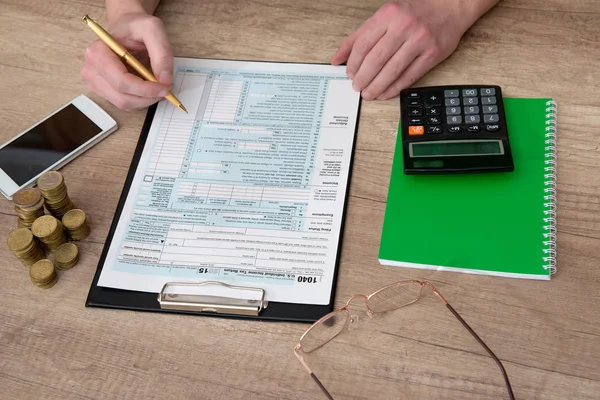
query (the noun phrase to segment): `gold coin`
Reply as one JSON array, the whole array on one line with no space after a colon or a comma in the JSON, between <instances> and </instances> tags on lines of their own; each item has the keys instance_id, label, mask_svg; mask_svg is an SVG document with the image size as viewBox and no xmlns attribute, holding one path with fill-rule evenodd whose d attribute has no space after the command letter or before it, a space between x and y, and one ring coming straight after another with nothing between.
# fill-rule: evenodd
<instances>
[{"instance_id":1,"label":"gold coin","mask_svg":"<svg viewBox=\"0 0 600 400\"><path fill-rule=\"evenodd\" d=\"M42 197L40 201L34 205L29 207L19 206L20 205L15 205L15 211L18 213L22 213L26 214L31 213L36 213L40 211L44 212L43 211L44 202L44 198Z\"/></svg>"},{"instance_id":2,"label":"gold coin","mask_svg":"<svg viewBox=\"0 0 600 400\"><path fill-rule=\"evenodd\" d=\"M70 210L75 208L75 206L70 200L67 204L58 208L47 207L48 211L54 216L59 219L60 219Z\"/></svg>"},{"instance_id":3,"label":"gold coin","mask_svg":"<svg viewBox=\"0 0 600 400\"><path fill-rule=\"evenodd\" d=\"M41 193L43 197L62 198L67 192L67 188L63 180L63 182L54 187L50 188L51 189L45 188L40 188Z\"/></svg>"},{"instance_id":4,"label":"gold coin","mask_svg":"<svg viewBox=\"0 0 600 400\"><path fill-rule=\"evenodd\" d=\"M64 193L59 196L61 197L55 196L45 196L45 202L48 206L56 208L69 202L70 200L66 191Z\"/></svg>"},{"instance_id":5,"label":"gold coin","mask_svg":"<svg viewBox=\"0 0 600 400\"><path fill-rule=\"evenodd\" d=\"M54 217L49 215L45 215L38 218L34 221L32 225L31 232L37 237L41 239L45 238L52 235L57 233L56 232L59 228L59 221Z\"/></svg>"},{"instance_id":6,"label":"gold coin","mask_svg":"<svg viewBox=\"0 0 600 400\"><path fill-rule=\"evenodd\" d=\"M91 232L90 231L89 227L86 225L79 230L71 232L69 232L71 239L74 240L78 241L83 240L88 237Z\"/></svg>"},{"instance_id":7,"label":"gold coin","mask_svg":"<svg viewBox=\"0 0 600 400\"><path fill-rule=\"evenodd\" d=\"M32 280L33 283L38 287L42 289L48 289L52 287L57 283L58 279L58 275L55 275L53 279L49 282L44 284L40 284L35 282Z\"/></svg>"},{"instance_id":8,"label":"gold coin","mask_svg":"<svg viewBox=\"0 0 600 400\"><path fill-rule=\"evenodd\" d=\"M14 204L20 207L31 207L37 205L42 199L41 193L40 193L39 189L35 188L27 188L21 190L14 194L13 199Z\"/></svg>"},{"instance_id":9,"label":"gold coin","mask_svg":"<svg viewBox=\"0 0 600 400\"><path fill-rule=\"evenodd\" d=\"M7 244L9 248L12 252L18 252L26 250L30 246L33 241L33 237L32 233L29 229L25 228L19 228L9 233L7 240Z\"/></svg>"},{"instance_id":10,"label":"gold coin","mask_svg":"<svg viewBox=\"0 0 600 400\"><path fill-rule=\"evenodd\" d=\"M84 211L80 209L72 209L63 216L62 221L63 225L68 229L76 229L80 227L85 223L86 219L86 215Z\"/></svg>"},{"instance_id":11,"label":"gold coin","mask_svg":"<svg viewBox=\"0 0 600 400\"><path fill-rule=\"evenodd\" d=\"M32 212L29 212L17 211L17 214L21 219L26 220L30 220L30 222L32 222L39 217L44 215L44 210L45 209L41 208L36 211Z\"/></svg>"},{"instance_id":12,"label":"gold coin","mask_svg":"<svg viewBox=\"0 0 600 400\"><path fill-rule=\"evenodd\" d=\"M30 267L37 262L45 258L47 256L46 255L43 251L39 250L39 251L28 258L19 258L21 261L26 267Z\"/></svg>"},{"instance_id":13,"label":"gold coin","mask_svg":"<svg viewBox=\"0 0 600 400\"><path fill-rule=\"evenodd\" d=\"M64 243L57 248L54 253L54 259L57 264L67 265L72 262L77 258L78 254L78 249L76 245L72 243Z\"/></svg>"},{"instance_id":14,"label":"gold coin","mask_svg":"<svg viewBox=\"0 0 600 400\"><path fill-rule=\"evenodd\" d=\"M45 173L38 179L37 184L41 191L49 191L58 187L64 183L64 179L61 173L56 171L50 171Z\"/></svg>"},{"instance_id":15,"label":"gold coin","mask_svg":"<svg viewBox=\"0 0 600 400\"><path fill-rule=\"evenodd\" d=\"M54 265L51 260L43 259L38 261L31 267L30 272L30 277L33 282L41 284L46 284L50 282L54 278L55 274L55 269Z\"/></svg>"},{"instance_id":16,"label":"gold coin","mask_svg":"<svg viewBox=\"0 0 600 400\"><path fill-rule=\"evenodd\" d=\"M56 264L56 268L59 270L68 270L72 268L78 263L79 259L79 257L76 257L74 260L67 264Z\"/></svg>"}]
</instances>

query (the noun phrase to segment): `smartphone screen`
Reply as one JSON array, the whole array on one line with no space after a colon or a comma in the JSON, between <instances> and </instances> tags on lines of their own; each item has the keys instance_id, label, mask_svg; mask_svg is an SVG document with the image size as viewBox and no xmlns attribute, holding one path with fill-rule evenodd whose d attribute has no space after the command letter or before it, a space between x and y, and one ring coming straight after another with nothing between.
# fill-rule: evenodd
<instances>
[{"instance_id":1,"label":"smartphone screen","mask_svg":"<svg viewBox=\"0 0 600 400\"><path fill-rule=\"evenodd\" d=\"M54 164L77 149L102 131L100 127L87 117L74 105L70 104L63 109L0 149L0 168L20 187Z\"/></svg>"}]
</instances>

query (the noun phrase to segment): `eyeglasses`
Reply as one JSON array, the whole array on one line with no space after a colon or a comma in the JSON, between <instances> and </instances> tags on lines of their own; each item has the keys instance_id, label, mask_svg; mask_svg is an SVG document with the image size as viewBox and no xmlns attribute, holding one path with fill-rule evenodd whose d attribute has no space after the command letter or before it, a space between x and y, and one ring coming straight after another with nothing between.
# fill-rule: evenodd
<instances>
[{"instance_id":1,"label":"eyeglasses","mask_svg":"<svg viewBox=\"0 0 600 400\"><path fill-rule=\"evenodd\" d=\"M433 292L445 305L449 310L473 336L494 360L501 371L511 400L515 400L508 376L502 363L482 340L430 282L414 280L406 280L393 283L382 288L369 295L357 294L352 296L345 305L319 319L303 334L294 349L294 353L305 369L324 393L329 400L334 399L317 377L311 370L303 358L302 353L309 354L324 346L336 337L354 321L355 316L352 316L348 307L354 299L363 299L367 310L367 316L372 317L376 314L392 311L410 305L420 299L425 287L430 287Z\"/></svg>"}]
</instances>

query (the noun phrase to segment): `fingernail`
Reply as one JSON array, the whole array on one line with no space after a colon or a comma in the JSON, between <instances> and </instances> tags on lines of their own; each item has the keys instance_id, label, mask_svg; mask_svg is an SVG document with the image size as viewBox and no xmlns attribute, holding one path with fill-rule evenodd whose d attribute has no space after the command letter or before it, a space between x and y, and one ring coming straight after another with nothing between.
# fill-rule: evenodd
<instances>
[{"instance_id":1,"label":"fingernail","mask_svg":"<svg viewBox=\"0 0 600 400\"><path fill-rule=\"evenodd\" d=\"M353 79L354 77L354 73L350 72L348 72L347 75L350 79Z\"/></svg>"},{"instance_id":2,"label":"fingernail","mask_svg":"<svg viewBox=\"0 0 600 400\"><path fill-rule=\"evenodd\" d=\"M367 100L371 100L372 99L372 95L371 93L367 91L362 94L363 98Z\"/></svg>"},{"instance_id":3,"label":"fingernail","mask_svg":"<svg viewBox=\"0 0 600 400\"><path fill-rule=\"evenodd\" d=\"M162 90L159 92L159 96L162 97L166 96L168 92L167 90Z\"/></svg>"},{"instance_id":4,"label":"fingernail","mask_svg":"<svg viewBox=\"0 0 600 400\"><path fill-rule=\"evenodd\" d=\"M352 86L355 91L360 91L360 90L357 84L354 82Z\"/></svg>"}]
</instances>

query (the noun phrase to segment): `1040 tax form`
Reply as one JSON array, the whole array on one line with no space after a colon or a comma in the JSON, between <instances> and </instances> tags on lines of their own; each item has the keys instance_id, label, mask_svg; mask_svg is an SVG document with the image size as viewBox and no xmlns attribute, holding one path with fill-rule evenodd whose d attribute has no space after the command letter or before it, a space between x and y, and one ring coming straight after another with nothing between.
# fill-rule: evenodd
<instances>
[{"instance_id":1,"label":"1040 tax form","mask_svg":"<svg viewBox=\"0 0 600 400\"><path fill-rule=\"evenodd\" d=\"M145 143L110 244L98 282L103 287L158 293L166 282L214 281L264 288L269 301L309 304L329 304L337 262L361 95L354 91L344 68L325 65L273 63L176 58L173 91L190 112L186 114L166 101L158 103Z\"/></svg>"}]
</instances>

